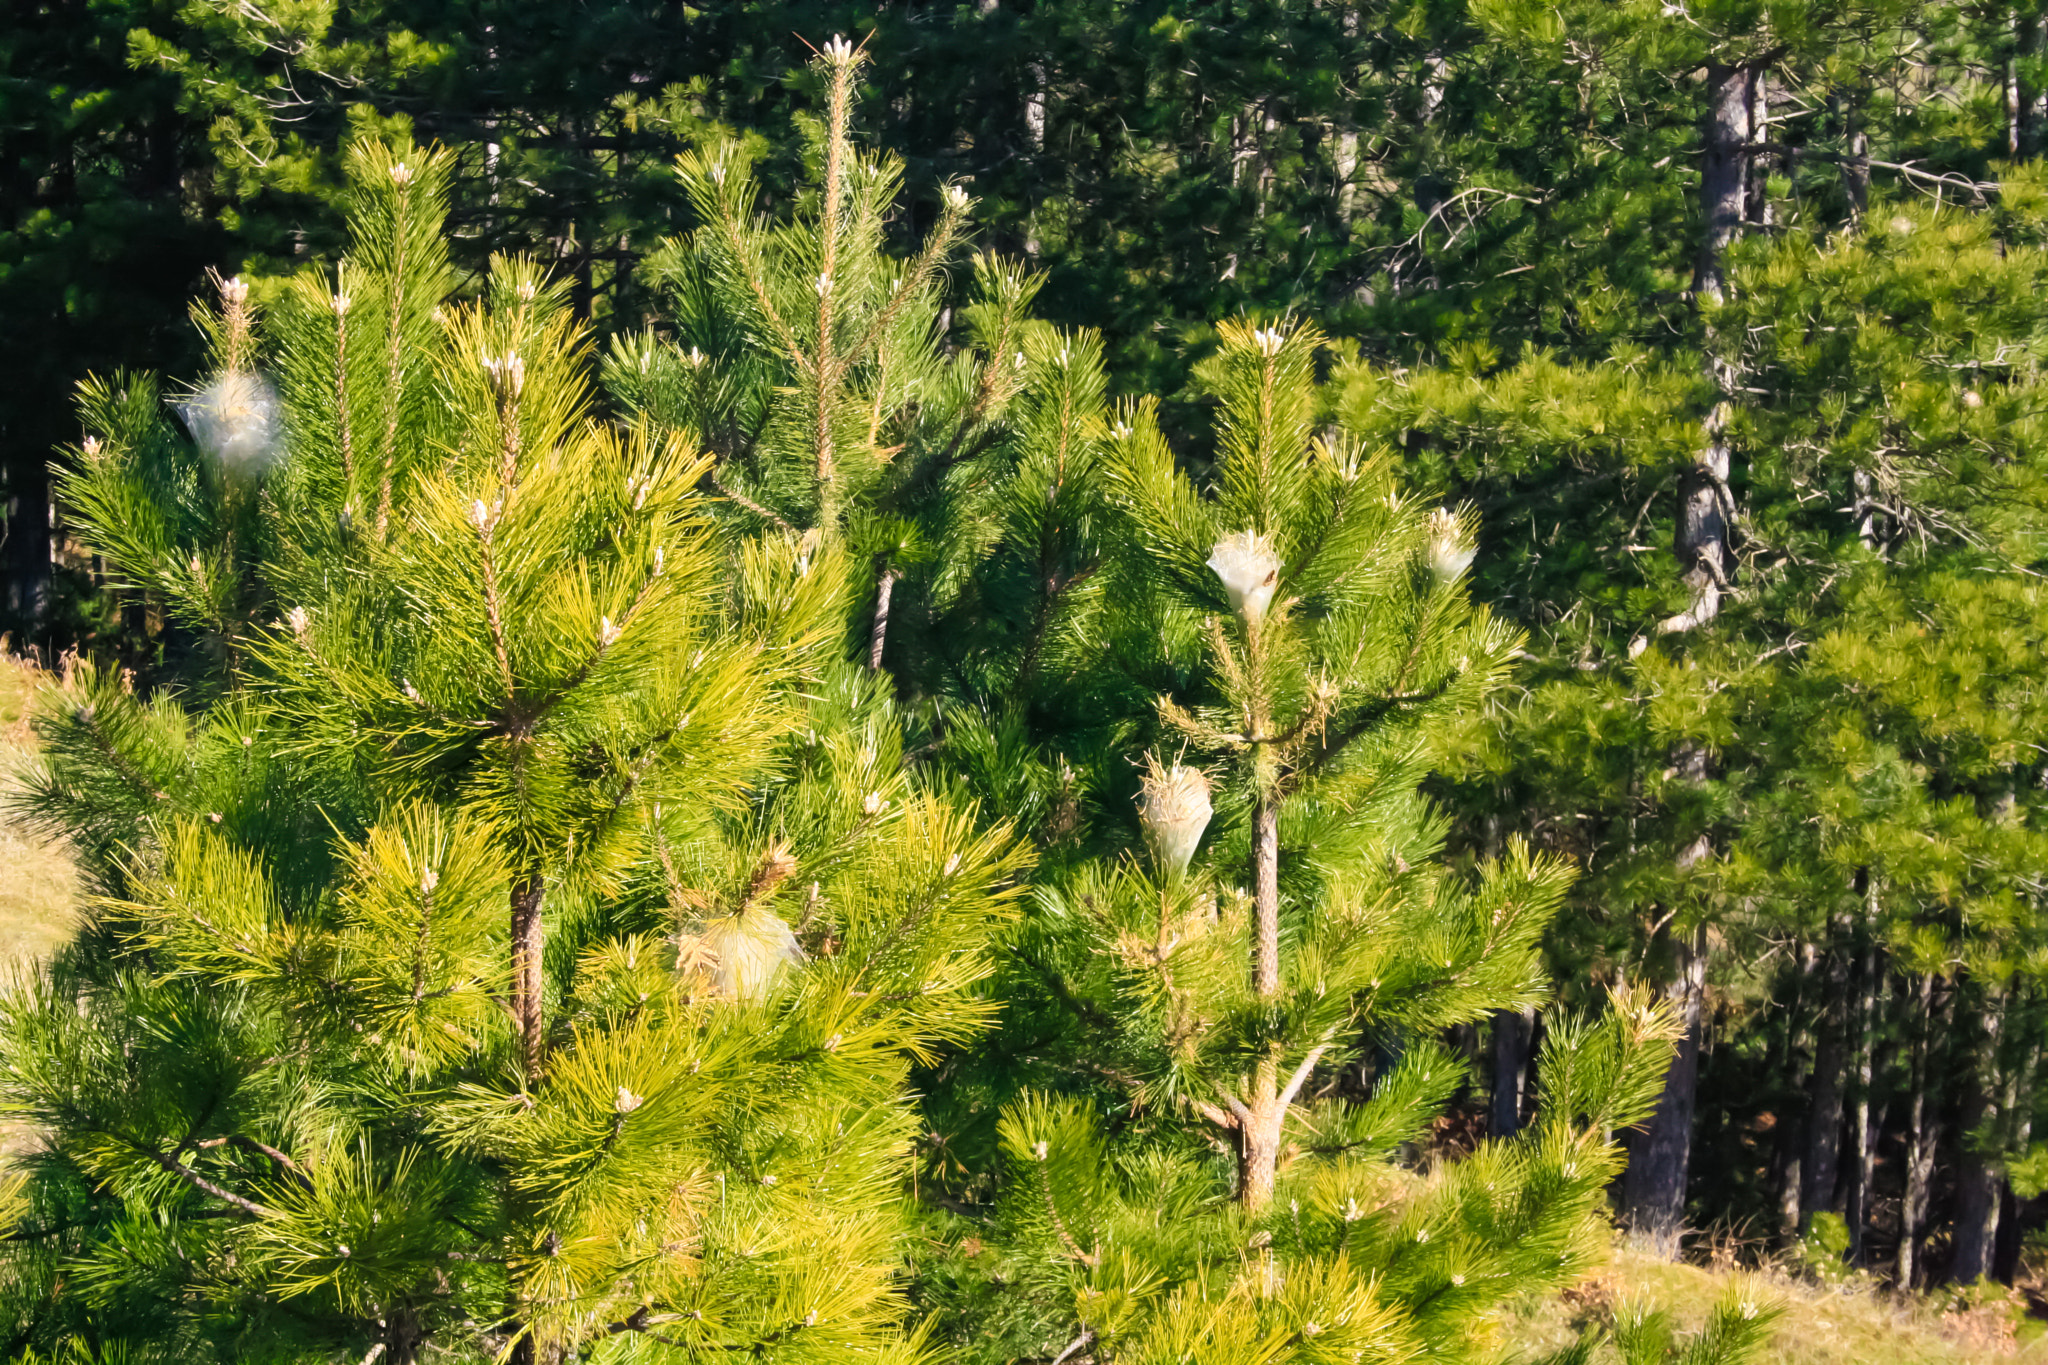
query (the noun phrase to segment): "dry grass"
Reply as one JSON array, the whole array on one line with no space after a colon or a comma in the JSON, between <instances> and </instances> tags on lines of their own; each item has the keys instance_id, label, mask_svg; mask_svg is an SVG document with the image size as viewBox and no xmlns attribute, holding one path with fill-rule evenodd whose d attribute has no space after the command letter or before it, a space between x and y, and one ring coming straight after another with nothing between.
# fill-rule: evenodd
<instances>
[{"instance_id":1,"label":"dry grass","mask_svg":"<svg viewBox=\"0 0 2048 1365\"><path fill-rule=\"evenodd\" d=\"M45 958L67 936L76 920L77 881L72 862L64 847L25 831L14 821L0 817L0 978L12 965ZM33 752L25 714L39 674L31 664L0 655L0 781Z\"/></svg>"},{"instance_id":2,"label":"dry grass","mask_svg":"<svg viewBox=\"0 0 2048 1365\"><path fill-rule=\"evenodd\" d=\"M1764 1365L1975 1365L1981 1362L2048 1363L2048 1341L2027 1330L2010 1304L1998 1303L1965 1311L1943 1296L1896 1296L1862 1281L1831 1289L1768 1270L1757 1278L1765 1292L1786 1307ZM1611 1322L1618 1306L1631 1301L1668 1311L1686 1331L1697 1328L1731 1287L1734 1273L1662 1261L1619 1248L1609 1266L1586 1284L1560 1298L1528 1304L1506 1330L1521 1354L1535 1357L1570 1344L1584 1324Z\"/></svg>"},{"instance_id":3,"label":"dry grass","mask_svg":"<svg viewBox=\"0 0 2048 1365\"><path fill-rule=\"evenodd\" d=\"M67 938L76 922L78 885L73 861L63 844L39 837L0 811L0 985L15 979L17 972L48 957ZM27 723L28 708L41 674L33 665L0 652L0 787L8 783L20 764L33 755L33 739ZM18 1153L32 1143L32 1129L15 1121L0 1121L0 1160Z\"/></svg>"}]
</instances>

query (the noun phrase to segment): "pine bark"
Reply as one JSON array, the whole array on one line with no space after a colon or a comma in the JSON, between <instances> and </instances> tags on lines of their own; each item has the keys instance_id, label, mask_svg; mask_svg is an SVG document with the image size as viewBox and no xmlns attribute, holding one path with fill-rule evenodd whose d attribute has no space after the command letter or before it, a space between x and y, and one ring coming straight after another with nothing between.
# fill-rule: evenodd
<instances>
[{"instance_id":1,"label":"pine bark","mask_svg":"<svg viewBox=\"0 0 2048 1365\"><path fill-rule=\"evenodd\" d=\"M2033 62L2039 57L2042 45L2042 28L2040 18L2029 6L2014 5L2011 20L2011 51L2006 64L2005 95L2007 122L2007 154L2015 160L2036 155L2039 149L2042 93L2027 76Z\"/></svg>"},{"instance_id":2,"label":"pine bark","mask_svg":"<svg viewBox=\"0 0 2048 1365\"><path fill-rule=\"evenodd\" d=\"M1848 137L1848 155L1843 168L1845 193L1849 203L1853 221L1860 221L1867 210L1870 190L1869 141L1867 132L1858 124L1852 127Z\"/></svg>"},{"instance_id":3,"label":"pine bark","mask_svg":"<svg viewBox=\"0 0 2048 1365\"><path fill-rule=\"evenodd\" d=\"M1622 1196L1628 1220L1636 1241L1655 1254L1669 1259L1677 1254L1683 1230L1702 1025L1707 953L1705 928L1686 934L1664 934L1673 958L1673 973L1666 991L1684 1028L1657 1107L1645 1126L1632 1137Z\"/></svg>"},{"instance_id":4,"label":"pine bark","mask_svg":"<svg viewBox=\"0 0 2048 1365\"><path fill-rule=\"evenodd\" d=\"M53 502L41 460L17 460L5 473L5 537L8 556L7 614L18 630L16 648L43 643L51 580Z\"/></svg>"},{"instance_id":5,"label":"pine bark","mask_svg":"<svg viewBox=\"0 0 2048 1365\"><path fill-rule=\"evenodd\" d=\"M2007 1074L2004 1096L2003 1152L2012 1154L2025 1153L2030 1141L2033 1104L2033 1080L2040 1058L2040 1044L2037 1038L2028 1043L2020 1060ZM2022 1230L2018 1225L2018 1201L2009 1181L2001 1175L1999 1182L2000 1198L2000 1220L1993 1253L1993 1276L2004 1283L2012 1283L2018 1270L2022 1247Z\"/></svg>"},{"instance_id":6,"label":"pine bark","mask_svg":"<svg viewBox=\"0 0 2048 1365\"><path fill-rule=\"evenodd\" d=\"M1750 146L1750 163L1746 170L1745 204L1747 221L1752 225L1766 227L1773 224L1773 210L1769 197L1769 178L1764 166L1761 148L1768 138L1768 118L1770 79L1768 71L1756 70L1750 73L1749 88L1750 109L1746 132Z\"/></svg>"},{"instance_id":7,"label":"pine bark","mask_svg":"<svg viewBox=\"0 0 2048 1365\"><path fill-rule=\"evenodd\" d=\"M1845 1217L1849 1232L1848 1260L1851 1265L1862 1265L1870 1214L1870 1189L1874 1173L1877 1137L1874 1127L1875 1038L1882 1008L1880 960L1874 943L1866 941L1859 956L1855 1000L1856 1017L1851 1062L1852 1101L1850 1106L1848 1132L1851 1148L1846 1170Z\"/></svg>"},{"instance_id":8,"label":"pine bark","mask_svg":"<svg viewBox=\"0 0 2048 1365\"><path fill-rule=\"evenodd\" d=\"M1253 987L1262 998L1276 997L1280 993L1278 865L1279 861L1278 796L1264 794L1258 800L1253 817L1252 843L1254 882L1252 965Z\"/></svg>"},{"instance_id":9,"label":"pine bark","mask_svg":"<svg viewBox=\"0 0 2048 1365\"><path fill-rule=\"evenodd\" d=\"M1279 1097L1277 1067L1270 1058L1257 1064L1253 1080L1253 1093L1245 1115L1241 1117L1239 1152L1239 1204L1248 1213L1257 1214L1269 1207L1273 1198L1284 1113Z\"/></svg>"},{"instance_id":10,"label":"pine bark","mask_svg":"<svg viewBox=\"0 0 2048 1365\"><path fill-rule=\"evenodd\" d=\"M1999 1060L2004 1030L2005 992L2003 987L1990 990L1981 1016L1977 1048L1963 1114L1964 1149L1958 1176L1954 1234L1955 1251L1949 1276L1957 1283L1969 1284L1990 1274L2000 1211L1999 1176L1990 1154L1982 1150L1998 1120Z\"/></svg>"},{"instance_id":11,"label":"pine bark","mask_svg":"<svg viewBox=\"0 0 2048 1365\"><path fill-rule=\"evenodd\" d=\"M1726 296L1725 254L1740 232L1746 215L1752 136L1754 70L1745 66L1714 63L1707 68L1708 110L1704 133L1701 192L1705 228L1695 262L1694 292L1718 303Z\"/></svg>"},{"instance_id":12,"label":"pine bark","mask_svg":"<svg viewBox=\"0 0 2048 1365\"><path fill-rule=\"evenodd\" d=\"M1736 380L1729 362L1718 354L1710 323L1708 373L1717 396L1702 423L1700 452L1680 480L1673 548L1694 598L1688 610L1661 623L1661 633L1687 631L1715 619L1734 566L1729 527L1734 511L1728 487L1733 458L1726 438ZM1748 66L1717 64L1708 67L1709 108L1703 134L1701 202L1705 225L1695 262L1695 298L1711 307L1727 298L1726 255L1748 217L1755 91L1762 73Z\"/></svg>"},{"instance_id":13,"label":"pine bark","mask_svg":"<svg viewBox=\"0 0 2048 1365\"><path fill-rule=\"evenodd\" d=\"M1826 951L1823 978L1823 1004L1816 1021L1815 1061L1811 1084L1805 1147L1801 1168L1800 1229L1804 1231L1815 1213L1835 1209L1839 1181L1841 1142L1844 1114L1844 1075L1847 1063L1847 961L1839 932L1836 943Z\"/></svg>"},{"instance_id":14,"label":"pine bark","mask_svg":"<svg viewBox=\"0 0 2048 1365\"><path fill-rule=\"evenodd\" d=\"M880 670L884 653L893 597L893 589L901 574L893 567L884 567L879 572L877 582L877 598L871 626L868 661L868 668L871 672Z\"/></svg>"},{"instance_id":15,"label":"pine bark","mask_svg":"<svg viewBox=\"0 0 2048 1365\"><path fill-rule=\"evenodd\" d=\"M407 1309L392 1309L386 1311L381 1342L384 1349L381 1359L384 1365L417 1365L427 1338L416 1314Z\"/></svg>"},{"instance_id":16,"label":"pine bark","mask_svg":"<svg viewBox=\"0 0 2048 1365\"><path fill-rule=\"evenodd\" d=\"M1819 954L1814 944L1802 942L1796 946L1796 971L1786 1026L1786 1043L1781 1072L1787 1086L1787 1095L1806 1096L1810 1079L1801 1045L1812 1006ZM1777 1118L1774 1149L1781 1226L1786 1229L1798 1229L1802 1219L1802 1175L1805 1140L1805 1113L1803 1105L1788 1105Z\"/></svg>"},{"instance_id":17,"label":"pine bark","mask_svg":"<svg viewBox=\"0 0 2048 1365\"><path fill-rule=\"evenodd\" d=\"M1938 1114L1928 1102L1931 1053L1943 1026L1936 1006L1936 982L1932 974L1919 974L1915 983L1912 1026L1913 1032L1904 1127L1906 1146L1898 1247L1895 1264L1895 1282L1900 1289L1912 1289L1920 1271L1919 1248L1927 1213L1936 1151Z\"/></svg>"},{"instance_id":18,"label":"pine bark","mask_svg":"<svg viewBox=\"0 0 2048 1365\"><path fill-rule=\"evenodd\" d=\"M544 1017L544 935L543 918L544 882L537 872L522 877L512 888L510 921L513 962L511 1013L520 1044L523 1073L529 1086L539 1082L544 1059L545 1024Z\"/></svg>"},{"instance_id":19,"label":"pine bark","mask_svg":"<svg viewBox=\"0 0 2048 1365\"><path fill-rule=\"evenodd\" d=\"M1268 1058L1257 1063L1243 1112L1239 1113L1239 1204L1250 1213L1260 1212L1271 1203L1286 1104L1282 1103L1276 1060ZM1278 795L1266 794L1258 798L1253 815L1252 844L1254 881L1252 963L1253 988L1262 999L1275 999L1280 995L1278 863Z\"/></svg>"},{"instance_id":20,"label":"pine bark","mask_svg":"<svg viewBox=\"0 0 2048 1365\"><path fill-rule=\"evenodd\" d=\"M1501 1010L1494 1013L1492 1034L1493 1080L1489 1117L1489 1133L1496 1138L1511 1138L1520 1130L1526 1100L1529 1062L1534 1040L1536 1013L1532 1006L1517 1011Z\"/></svg>"}]
</instances>

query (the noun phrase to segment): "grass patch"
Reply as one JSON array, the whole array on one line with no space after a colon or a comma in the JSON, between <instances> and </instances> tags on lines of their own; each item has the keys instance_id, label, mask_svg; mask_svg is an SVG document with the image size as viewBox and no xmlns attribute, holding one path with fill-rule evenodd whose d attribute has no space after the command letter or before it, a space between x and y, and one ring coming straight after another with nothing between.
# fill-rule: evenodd
<instances>
[{"instance_id":1,"label":"grass patch","mask_svg":"<svg viewBox=\"0 0 2048 1365\"><path fill-rule=\"evenodd\" d=\"M11 965L44 959L64 941L76 924L78 881L71 856L64 846L25 829L14 819L0 819L0 975ZM12 774L33 754L33 741L26 719L41 674L30 662L0 656L0 773Z\"/></svg>"},{"instance_id":2,"label":"grass patch","mask_svg":"<svg viewBox=\"0 0 2048 1365\"><path fill-rule=\"evenodd\" d=\"M1968 1307L1950 1295L1897 1295L1861 1277L1830 1288L1768 1268L1750 1281L1786 1309L1760 1365L1972 1365L1987 1361L2048 1362L2048 1341L2031 1330L2041 1325L2025 1319L2017 1296ZM1504 1326L1519 1355L1534 1358L1571 1344L1588 1324L1608 1325L1632 1303L1669 1312L1684 1331L1696 1330L1736 1283L1738 1273L1659 1260L1621 1247L1602 1272L1562 1296L1529 1302ZM1594 1356L1596 1361L1617 1359L1610 1346Z\"/></svg>"}]
</instances>

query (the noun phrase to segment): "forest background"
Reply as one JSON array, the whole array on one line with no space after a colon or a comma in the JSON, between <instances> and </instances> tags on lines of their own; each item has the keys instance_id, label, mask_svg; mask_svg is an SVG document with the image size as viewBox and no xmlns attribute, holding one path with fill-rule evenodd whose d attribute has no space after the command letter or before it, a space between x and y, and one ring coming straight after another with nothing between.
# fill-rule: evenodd
<instances>
[{"instance_id":1,"label":"forest background","mask_svg":"<svg viewBox=\"0 0 2048 1365\"><path fill-rule=\"evenodd\" d=\"M868 137L904 157L911 194L888 228L907 255L945 218L944 181L973 191L976 241L1039 272L1038 317L1101 332L1109 392L1159 394L1162 428L1199 469L1216 455L1198 368L1231 318L1315 319L1344 356L1335 404L1352 428L1401 453L1407 483L1478 514L1474 594L1527 634L1508 687L1464 732L1431 779L1456 860L1495 858L1519 836L1580 870L1544 949L1568 1005L1594 1005L1616 983L1653 982L1686 1023L1677 1061L1616 1198L1625 1221L1667 1252L1685 1227L1779 1240L1840 1227L1842 1258L1908 1284L2014 1276L2041 1216L2036 1081L2048 1009L2041 873L2048 788L2042 343L2048 336L2048 196L2035 164L2048 123L2048 60L2038 6L1847 0L1688 4L1603 3L847 5L162 3L20 4L0 40L5 235L0 240L0 458L6 480L9 629L50 658L71 644L153 675L178 639L148 602L114 597L50 503L52 452L80 439L74 385L130 365L197 377L205 361L186 309L208 268L272 277L341 252L347 145L412 137L448 148L452 268L473 286L493 252L529 253L566 284L569 312L609 339L664 325L663 243L703 221L674 157L736 129L756 152L768 206L794 201L820 87L807 43L843 31L866 43L858 106ZM1544 1022L1532 1005L1450 1032L1474 1072L1441 1141L1514 1133L1531 1114Z\"/></svg>"}]
</instances>

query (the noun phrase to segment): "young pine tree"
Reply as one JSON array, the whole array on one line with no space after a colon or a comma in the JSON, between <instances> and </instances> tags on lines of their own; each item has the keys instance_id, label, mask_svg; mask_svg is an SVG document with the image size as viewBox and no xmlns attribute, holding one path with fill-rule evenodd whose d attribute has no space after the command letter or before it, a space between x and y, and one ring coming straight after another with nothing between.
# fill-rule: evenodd
<instances>
[{"instance_id":1,"label":"young pine tree","mask_svg":"<svg viewBox=\"0 0 2048 1365\"><path fill-rule=\"evenodd\" d=\"M1005 1108L999 1131L1011 1178L999 1205L1004 1268L1056 1307L1039 1327L1106 1362L1397 1360L1467 1351L1509 1296L1570 1281L1604 1253L1603 1193L1620 1168L1612 1133L1642 1119L1656 1094L1675 1030L1663 1008L1625 992L1598 1026L1560 1022L1549 1033L1538 1122L1523 1135L1421 1173L1400 1163L1463 1080L1463 1069L1434 1039L1445 1027L1544 997L1536 943L1566 889L1567 869L1514 848L1469 884L1441 866L1444 827L1417 790L1452 727L1494 684L1517 640L1464 592L1473 529L1461 515L1424 508L1399 486L1394 460L1321 423L1315 328L1227 324L1202 376L1217 400L1217 466L1208 490L1180 473L1146 403L1123 410L1111 433L1114 494L1178 641L1196 656L1182 696L1162 697L1138 815L1142 841L1049 871L1012 949L1066 1008L1062 1036L1036 1046L1112 1087L1099 1095L1028 1092ZM1201 851L1213 815L1225 833Z\"/></svg>"},{"instance_id":2,"label":"young pine tree","mask_svg":"<svg viewBox=\"0 0 2048 1365\"><path fill-rule=\"evenodd\" d=\"M527 263L497 261L478 300L451 301L439 231L444 155L364 146L353 155L356 249L337 270L294 277L262 330L242 286L225 288L215 375L180 407L186 441L145 380L88 391L89 439L66 483L88 539L119 572L219 641L197 690L142 698L87 668L48 699L30 802L48 825L77 835L102 896L80 939L0 1017L5 1103L43 1135L14 1197L8 1290L26 1340L49 1347L70 1334L163 1360L490 1359L541 1362L648 1351L910 1361L922 1353L896 1284L910 1061L972 1036L989 1009L970 993L1020 860L1005 834L912 781L888 698L831 663L847 592L845 556L789 533L729 542L697 491L708 463L679 439L593 419L586 353L558 290Z\"/></svg>"},{"instance_id":3,"label":"young pine tree","mask_svg":"<svg viewBox=\"0 0 2048 1365\"><path fill-rule=\"evenodd\" d=\"M665 331L620 339L607 359L605 381L622 406L663 430L691 433L715 458L706 486L725 495L732 524L749 532L798 531L853 555L866 582L849 625L850 648L873 669L889 668L909 694L949 694L973 712L1005 713L1034 696L1072 637L1066 622L1096 594L1093 537L1104 381L1099 340L1087 333L1063 335L1029 317L1040 280L993 254L975 258L968 289L955 284L973 203L959 184L942 186L922 233L910 233L922 206L901 201L903 164L855 141L854 101L865 52L835 38L810 65L823 93L824 117L810 125L803 184L790 209L774 219L762 214L763 186L745 142L723 142L683 155L677 168L702 223L686 238L670 242L656 263L673 306Z\"/></svg>"}]
</instances>

